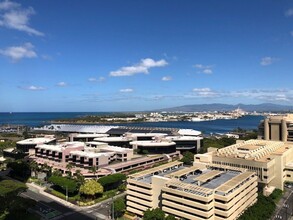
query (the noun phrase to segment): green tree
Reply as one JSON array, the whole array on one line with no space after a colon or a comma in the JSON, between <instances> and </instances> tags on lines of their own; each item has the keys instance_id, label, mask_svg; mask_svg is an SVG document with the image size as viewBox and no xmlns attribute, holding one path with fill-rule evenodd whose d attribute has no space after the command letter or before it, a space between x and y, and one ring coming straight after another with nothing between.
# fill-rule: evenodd
<instances>
[{"instance_id":1,"label":"green tree","mask_svg":"<svg viewBox=\"0 0 293 220\"><path fill-rule=\"evenodd\" d=\"M123 198L119 198L115 200L113 204L114 206L114 215L115 219L123 216L126 210L126 208L125 199Z\"/></svg>"},{"instance_id":2,"label":"green tree","mask_svg":"<svg viewBox=\"0 0 293 220\"><path fill-rule=\"evenodd\" d=\"M50 182L54 184L57 191L58 189L61 190L63 193L67 189L69 193L73 194L74 193L78 190L77 189L78 184L77 184L76 180L75 180L60 176L52 176L47 180Z\"/></svg>"},{"instance_id":3,"label":"green tree","mask_svg":"<svg viewBox=\"0 0 293 220\"><path fill-rule=\"evenodd\" d=\"M72 174L71 171L73 167L73 165L69 163L66 165L67 173L68 171L68 175L70 178Z\"/></svg>"},{"instance_id":4,"label":"green tree","mask_svg":"<svg viewBox=\"0 0 293 220\"><path fill-rule=\"evenodd\" d=\"M62 174L60 170L57 169L53 171L52 174L54 176L62 176Z\"/></svg>"},{"instance_id":5,"label":"green tree","mask_svg":"<svg viewBox=\"0 0 293 220\"><path fill-rule=\"evenodd\" d=\"M113 189L114 189L120 186L123 182L127 178L125 174L118 173L114 173L116 174L113 174L99 178L98 181L104 188L105 192L106 191Z\"/></svg>"},{"instance_id":6,"label":"green tree","mask_svg":"<svg viewBox=\"0 0 293 220\"><path fill-rule=\"evenodd\" d=\"M29 164L29 166L32 173L33 171L36 177L38 174L39 167L37 163L35 161L31 161Z\"/></svg>"},{"instance_id":7,"label":"green tree","mask_svg":"<svg viewBox=\"0 0 293 220\"><path fill-rule=\"evenodd\" d=\"M0 210L5 210L9 208L15 200L16 196L20 194L18 193L24 192L27 188L25 184L11 180L2 180L0 183L0 199L1 203Z\"/></svg>"},{"instance_id":8,"label":"green tree","mask_svg":"<svg viewBox=\"0 0 293 220\"><path fill-rule=\"evenodd\" d=\"M167 220L176 220L176 219L173 215L169 215L164 219Z\"/></svg>"},{"instance_id":9,"label":"green tree","mask_svg":"<svg viewBox=\"0 0 293 220\"><path fill-rule=\"evenodd\" d=\"M194 160L194 154L188 151L184 153L183 154L183 158L181 159L181 163L182 162L186 165L192 165Z\"/></svg>"},{"instance_id":10,"label":"green tree","mask_svg":"<svg viewBox=\"0 0 293 220\"><path fill-rule=\"evenodd\" d=\"M90 172L94 173L95 179L96 177L97 167L96 166L92 166L90 169Z\"/></svg>"},{"instance_id":11,"label":"green tree","mask_svg":"<svg viewBox=\"0 0 293 220\"><path fill-rule=\"evenodd\" d=\"M16 160L18 161L9 162L7 165L7 167L12 169L12 173L11 171L12 176L16 177L20 177L21 179L25 179L30 176L30 168L28 163L22 160Z\"/></svg>"},{"instance_id":12,"label":"green tree","mask_svg":"<svg viewBox=\"0 0 293 220\"><path fill-rule=\"evenodd\" d=\"M83 185L80 186L79 192L87 197L93 197L93 198L98 194L104 193L103 192L103 186L95 180L93 179L89 180L86 180Z\"/></svg>"},{"instance_id":13,"label":"green tree","mask_svg":"<svg viewBox=\"0 0 293 220\"><path fill-rule=\"evenodd\" d=\"M75 171L75 178L80 185L82 185L84 183L85 179L83 175L81 173L81 169L80 171L79 169Z\"/></svg>"},{"instance_id":14,"label":"green tree","mask_svg":"<svg viewBox=\"0 0 293 220\"><path fill-rule=\"evenodd\" d=\"M165 220L165 213L159 208L155 208L157 209L148 209L144 212L143 219L144 220Z\"/></svg>"}]
</instances>

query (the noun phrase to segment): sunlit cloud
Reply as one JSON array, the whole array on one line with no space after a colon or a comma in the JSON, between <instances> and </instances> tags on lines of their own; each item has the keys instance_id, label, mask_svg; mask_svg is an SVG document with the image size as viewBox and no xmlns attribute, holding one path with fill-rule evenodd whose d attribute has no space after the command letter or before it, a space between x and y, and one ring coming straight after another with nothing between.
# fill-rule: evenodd
<instances>
[{"instance_id":1,"label":"sunlit cloud","mask_svg":"<svg viewBox=\"0 0 293 220\"><path fill-rule=\"evenodd\" d=\"M35 58L37 57L37 53L35 52L34 47L31 43L26 43L20 46L16 46L8 47L4 49L0 49L0 54L4 56L8 57L14 61L16 61L20 60L24 58Z\"/></svg>"},{"instance_id":2,"label":"sunlit cloud","mask_svg":"<svg viewBox=\"0 0 293 220\"><path fill-rule=\"evenodd\" d=\"M5 0L5 1L1 2L0 5L0 18L1 16L0 22L0 26L20 31L26 32L27 34L39 36L44 36L44 33L41 32L31 27L30 27L29 23L31 16L35 14L35 10L31 7L27 8L23 8L20 4Z\"/></svg>"},{"instance_id":3,"label":"sunlit cloud","mask_svg":"<svg viewBox=\"0 0 293 220\"><path fill-rule=\"evenodd\" d=\"M120 89L120 92L123 93L130 93L134 91L134 90L130 88L125 88L127 89Z\"/></svg>"},{"instance_id":4,"label":"sunlit cloud","mask_svg":"<svg viewBox=\"0 0 293 220\"><path fill-rule=\"evenodd\" d=\"M172 77L168 76L164 76L164 78L163 76L161 80L164 81L171 81L172 79Z\"/></svg>"},{"instance_id":5,"label":"sunlit cloud","mask_svg":"<svg viewBox=\"0 0 293 220\"><path fill-rule=\"evenodd\" d=\"M60 82L56 84L58 85L56 86L62 87L66 87L68 84L65 82Z\"/></svg>"},{"instance_id":6,"label":"sunlit cloud","mask_svg":"<svg viewBox=\"0 0 293 220\"><path fill-rule=\"evenodd\" d=\"M106 80L106 78L101 76L102 77L97 78L93 77L88 78L88 81L91 82L102 82Z\"/></svg>"},{"instance_id":7,"label":"sunlit cloud","mask_svg":"<svg viewBox=\"0 0 293 220\"><path fill-rule=\"evenodd\" d=\"M213 66L209 65L195 64L194 66L198 71L198 73L211 74L213 73L212 67Z\"/></svg>"},{"instance_id":8,"label":"sunlit cloud","mask_svg":"<svg viewBox=\"0 0 293 220\"><path fill-rule=\"evenodd\" d=\"M146 58L141 60L140 63L136 64L132 66L121 67L121 68L115 71L111 71L109 75L112 76L116 77L119 76L130 76L141 73L147 74L149 73L149 69L155 67L162 67L168 65L168 63L163 59L156 61L150 58Z\"/></svg>"},{"instance_id":9,"label":"sunlit cloud","mask_svg":"<svg viewBox=\"0 0 293 220\"><path fill-rule=\"evenodd\" d=\"M32 86L22 87L23 86L19 87L21 89L33 91L37 91L46 90L46 88L45 87L30 85Z\"/></svg>"}]
</instances>

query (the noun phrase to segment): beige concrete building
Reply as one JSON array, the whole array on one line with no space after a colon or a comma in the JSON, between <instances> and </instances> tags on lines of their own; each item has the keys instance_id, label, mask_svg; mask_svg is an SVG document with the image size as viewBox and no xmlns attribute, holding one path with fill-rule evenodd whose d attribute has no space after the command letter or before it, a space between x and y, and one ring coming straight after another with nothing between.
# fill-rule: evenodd
<instances>
[{"instance_id":1,"label":"beige concrete building","mask_svg":"<svg viewBox=\"0 0 293 220\"><path fill-rule=\"evenodd\" d=\"M159 207L167 214L171 214L178 218L191 219L189 220L198 219L220 220L227 219L236 219L248 207L254 204L257 200L257 177L254 172L248 172L244 169L227 167L222 167L215 164L200 164L190 167L184 167L182 162L175 161L167 164L140 172L129 176L127 188L127 211L142 217L145 210Z\"/></svg>"},{"instance_id":2,"label":"beige concrete building","mask_svg":"<svg viewBox=\"0 0 293 220\"><path fill-rule=\"evenodd\" d=\"M288 115L269 116L260 123L259 128L259 139L269 140L278 141L285 141L283 142L289 141L293 141L293 114L286 114Z\"/></svg>"},{"instance_id":3,"label":"beige concrete building","mask_svg":"<svg viewBox=\"0 0 293 220\"><path fill-rule=\"evenodd\" d=\"M229 166L247 169L256 173L258 178L258 182L263 183L269 187L275 187L283 190L284 181L293 181L293 143L277 141L253 140L248 141L244 141L221 149L210 149L210 152L203 154L199 154L195 155L194 165L200 164L202 163L212 165L216 164L221 167Z\"/></svg>"}]
</instances>

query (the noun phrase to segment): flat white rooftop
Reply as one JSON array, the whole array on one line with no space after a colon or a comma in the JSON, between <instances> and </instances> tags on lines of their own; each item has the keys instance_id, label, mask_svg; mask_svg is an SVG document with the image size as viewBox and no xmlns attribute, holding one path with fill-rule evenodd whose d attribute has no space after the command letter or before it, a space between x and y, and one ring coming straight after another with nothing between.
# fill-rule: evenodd
<instances>
[{"instance_id":1,"label":"flat white rooftop","mask_svg":"<svg viewBox=\"0 0 293 220\"><path fill-rule=\"evenodd\" d=\"M194 136L198 136L202 134L201 132L196 130L190 129L179 129L178 133L181 135Z\"/></svg>"},{"instance_id":2,"label":"flat white rooftop","mask_svg":"<svg viewBox=\"0 0 293 220\"><path fill-rule=\"evenodd\" d=\"M109 145L107 143L103 142L93 141L89 141L91 142L86 142L86 145L93 145L98 146Z\"/></svg>"},{"instance_id":3,"label":"flat white rooftop","mask_svg":"<svg viewBox=\"0 0 293 220\"><path fill-rule=\"evenodd\" d=\"M162 136L166 136L169 134L163 133L127 133L124 135L129 135L133 137L151 137Z\"/></svg>"},{"instance_id":4,"label":"flat white rooftop","mask_svg":"<svg viewBox=\"0 0 293 220\"><path fill-rule=\"evenodd\" d=\"M126 142L131 141L131 139L124 137L102 137L98 138L95 138L94 141L107 142Z\"/></svg>"},{"instance_id":5,"label":"flat white rooftop","mask_svg":"<svg viewBox=\"0 0 293 220\"><path fill-rule=\"evenodd\" d=\"M17 144L22 145L39 144L43 144L48 143L57 139L53 137L43 137L41 138L33 138L22 140L17 142Z\"/></svg>"},{"instance_id":6,"label":"flat white rooftop","mask_svg":"<svg viewBox=\"0 0 293 220\"><path fill-rule=\"evenodd\" d=\"M178 141L195 141L203 139L202 137L190 136L167 136L166 138L167 140Z\"/></svg>"},{"instance_id":7,"label":"flat white rooftop","mask_svg":"<svg viewBox=\"0 0 293 220\"><path fill-rule=\"evenodd\" d=\"M96 158L102 156L109 156L113 154L114 153L98 153L87 151L80 151L76 150L78 151L71 151L70 154L73 155L82 156L80 157Z\"/></svg>"},{"instance_id":8,"label":"flat white rooftop","mask_svg":"<svg viewBox=\"0 0 293 220\"><path fill-rule=\"evenodd\" d=\"M92 134L78 134L75 136L73 137L80 138L91 138L102 137L106 137L110 135L106 134L98 134L94 133Z\"/></svg>"},{"instance_id":9,"label":"flat white rooftop","mask_svg":"<svg viewBox=\"0 0 293 220\"><path fill-rule=\"evenodd\" d=\"M147 146L153 147L158 146L172 146L176 144L175 142L169 141L133 141L129 143L131 144L129 145L135 145L148 147Z\"/></svg>"}]
</instances>

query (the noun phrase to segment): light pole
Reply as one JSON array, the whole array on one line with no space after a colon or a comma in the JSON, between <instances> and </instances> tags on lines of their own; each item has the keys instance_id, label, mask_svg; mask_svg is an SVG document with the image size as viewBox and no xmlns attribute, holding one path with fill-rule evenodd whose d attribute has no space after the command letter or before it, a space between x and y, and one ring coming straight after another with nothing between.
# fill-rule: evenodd
<instances>
[{"instance_id":1,"label":"light pole","mask_svg":"<svg viewBox=\"0 0 293 220\"><path fill-rule=\"evenodd\" d=\"M115 220L114 211L114 200L112 196L112 220Z\"/></svg>"},{"instance_id":2,"label":"light pole","mask_svg":"<svg viewBox=\"0 0 293 220\"><path fill-rule=\"evenodd\" d=\"M66 201L68 201L68 186L66 186Z\"/></svg>"}]
</instances>

